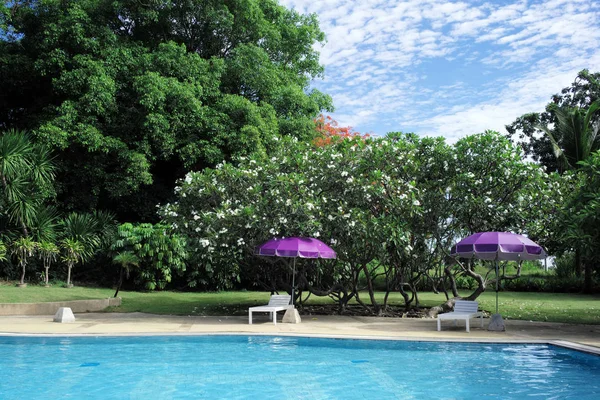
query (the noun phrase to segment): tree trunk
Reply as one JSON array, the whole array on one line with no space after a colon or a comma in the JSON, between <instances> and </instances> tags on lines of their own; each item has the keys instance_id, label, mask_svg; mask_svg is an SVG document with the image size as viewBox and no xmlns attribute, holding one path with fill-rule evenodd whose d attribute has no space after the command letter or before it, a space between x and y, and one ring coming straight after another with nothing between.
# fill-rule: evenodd
<instances>
[{"instance_id":1,"label":"tree trunk","mask_svg":"<svg viewBox=\"0 0 600 400\"><path fill-rule=\"evenodd\" d=\"M67 282L67 286L68 288L71 283L70 281L71 277L71 273L72 265L68 265L68 273Z\"/></svg>"},{"instance_id":2,"label":"tree trunk","mask_svg":"<svg viewBox=\"0 0 600 400\"><path fill-rule=\"evenodd\" d=\"M367 264L363 264L363 271L364 271L368 289L371 302L372 306L373 306L374 312L376 315L380 315L381 311L381 308L376 299L374 295L374 289L373 284L369 270Z\"/></svg>"},{"instance_id":3,"label":"tree trunk","mask_svg":"<svg viewBox=\"0 0 600 400\"><path fill-rule=\"evenodd\" d=\"M48 283L49 281L48 275L49 271L49 267L45 267L45 285L47 286L50 284Z\"/></svg>"},{"instance_id":4,"label":"tree trunk","mask_svg":"<svg viewBox=\"0 0 600 400\"><path fill-rule=\"evenodd\" d=\"M123 278L123 274L124 268L122 267L121 266L119 280L117 286L116 291L114 295L114 298L116 298L122 284Z\"/></svg>"},{"instance_id":5,"label":"tree trunk","mask_svg":"<svg viewBox=\"0 0 600 400\"><path fill-rule=\"evenodd\" d=\"M24 285L24 281L26 269L26 266L24 262L22 265L22 272L20 280L20 285Z\"/></svg>"}]
</instances>

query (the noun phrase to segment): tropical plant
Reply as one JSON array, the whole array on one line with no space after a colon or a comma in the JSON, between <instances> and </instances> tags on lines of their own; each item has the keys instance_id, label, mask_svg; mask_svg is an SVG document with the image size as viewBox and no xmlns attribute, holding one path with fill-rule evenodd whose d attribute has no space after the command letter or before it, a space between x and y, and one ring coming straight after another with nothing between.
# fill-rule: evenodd
<instances>
[{"instance_id":1,"label":"tropical plant","mask_svg":"<svg viewBox=\"0 0 600 400\"><path fill-rule=\"evenodd\" d=\"M115 255L112 260L114 264L116 264L120 266L119 278L114 296L116 298L121 287L123 282L124 274L128 279L130 272L130 267L139 267L139 259L133 252L129 251L122 251Z\"/></svg>"},{"instance_id":2,"label":"tropical plant","mask_svg":"<svg viewBox=\"0 0 600 400\"><path fill-rule=\"evenodd\" d=\"M119 226L117 238L111 249L122 254L130 253L137 258L138 266L135 280L137 284L149 290L162 289L172 280L173 273L180 273L186 269L185 261L187 256L185 239L171 230L167 225L137 224L126 223ZM125 255L123 261L127 256L131 260L131 256Z\"/></svg>"},{"instance_id":3,"label":"tropical plant","mask_svg":"<svg viewBox=\"0 0 600 400\"><path fill-rule=\"evenodd\" d=\"M556 157L551 140L541 127L555 125L559 122L556 113L557 109L576 109L587 110L592 104L600 99L600 72L591 73L587 70L581 70L571 85L562 89L560 93L553 95L551 100L546 106L544 111L540 113L535 112L522 115L511 124L506 126L510 138L514 140L525 150L525 154L541 164L549 171L555 171L564 170L564 168ZM562 140L558 132L554 132L556 142L560 144ZM596 114L595 121L600 121L600 115Z\"/></svg>"},{"instance_id":4,"label":"tropical plant","mask_svg":"<svg viewBox=\"0 0 600 400\"><path fill-rule=\"evenodd\" d=\"M99 247L101 243L101 238L99 234L99 224L97 219L92 214L70 213L62 219L60 223L61 229L61 236L66 239L70 239L78 242L83 246L82 253L82 261L86 261L92 257Z\"/></svg>"},{"instance_id":5,"label":"tropical plant","mask_svg":"<svg viewBox=\"0 0 600 400\"><path fill-rule=\"evenodd\" d=\"M0 261L5 261L6 259L7 248L3 241L0 241Z\"/></svg>"},{"instance_id":6,"label":"tropical plant","mask_svg":"<svg viewBox=\"0 0 600 400\"><path fill-rule=\"evenodd\" d=\"M54 169L49 150L45 147L32 143L29 136L25 133L14 130L9 130L0 136L0 217L6 219L8 224L16 229L25 237L29 235L30 227L34 224L39 211L43 206L43 201L53 194Z\"/></svg>"},{"instance_id":7,"label":"tropical plant","mask_svg":"<svg viewBox=\"0 0 600 400\"><path fill-rule=\"evenodd\" d=\"M66 263L68 268L68 272L66 286L70 288L73 286L71 282L71 272L73 267L78 263L82 261L86 258L86 254L89 254L88 251L83 243L76 239L70 238L64 238L60 243L61 248L63 252L62 253L61 260Z\"/></svg>"},{"instance_id":8,"label":"tropical plant","mask_svg":"<svg viewBox=\"0 0 600 400\"><path fill-rule=\"evenodd\" d=\"M60 221L60 227L61 247L66 255L62 257L63 261L70 260L69 275L72 267L79 262L88 262L97 252L101 248L102 244L108 240L104 235L110 235L111 230L109 223L107 228L102 226L101 221L95 214L70 213ZM70 279L67 279L67 285L70 285Z\"/></svg>"},{"instance_id":9,"label":"tropical plant","mask_svg":"<svg viewBox=\"0 0 600 400\"><path fill-rule=\"evenodd\" d=\"M600 107L600 99L590 105L588 109L565 107L555 107L555 113L557 121L552 129L545 125L539 125L540 129L543 130L551 142L554 154L559 161L563 170L571 170L579 168L578 162L586 160L593 152L600 150L600 122L594 122L593 118Z\"/></svg>"},{"instance_id":10,"label":"tropical plant","mask_svg":"<svg viewBox=\"0 0 600 400\"><path fill-rule=\"evenodd\" d=\"M49 286L49 269L52 262L55 262L60 252L59 248L54 242L43 241L38 244L38 254L43 263L45 270L44 278L46 286Z\"/></svg>"},{"instance_id":11,"label":"tropical plant","mask_svg":"<svg viewBox=\"0 0 600 400\"><path fill-rule=\"evenodd\" d=\"M22 287L26 286L24 281L28 259L34 255L37 245L37 243L28 237L20 237L12 243L12 254L16 256L18 264L21 268L21 276L19 285Z\"/></svg>"},{"instance_id":12,"label":"tropical plant","mask_svg":"<svg viewBox=\"0 0 600 400\"><path fill-rule=\"evenodd\" d=\"M593 273L599 271L600 263L600 257L597 252L600 247L600 151L597 151L585 160L579 163L579 176L581 180L576 191L572 195L569 201L562 210L563 229L560 236L567 244L575 246L576 250L575 260L577 265L579 253L584 265L584 292L591 293L593 288Z\"/></svg>"}]
</instances>

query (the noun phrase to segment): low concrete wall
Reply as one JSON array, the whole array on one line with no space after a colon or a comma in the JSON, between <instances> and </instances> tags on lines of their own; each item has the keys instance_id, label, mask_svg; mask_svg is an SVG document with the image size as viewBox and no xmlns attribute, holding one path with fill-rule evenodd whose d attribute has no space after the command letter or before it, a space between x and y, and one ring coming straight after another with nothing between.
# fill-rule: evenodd
<instances>
[{"instance_id":1,"label":"low concrete wall","mask_svg":"<svg viewBox=\"0 0 600 400\"><path fill-rule=\"evenodd\" d=\"M4 316L11 315L54 315L60 307L70 307L74 313L101 311L110 306L121 306L121 297L113 298L87 300L79 300L58 302L38 303L0 303L0 315Z\"/></svg>"}]
</instances>

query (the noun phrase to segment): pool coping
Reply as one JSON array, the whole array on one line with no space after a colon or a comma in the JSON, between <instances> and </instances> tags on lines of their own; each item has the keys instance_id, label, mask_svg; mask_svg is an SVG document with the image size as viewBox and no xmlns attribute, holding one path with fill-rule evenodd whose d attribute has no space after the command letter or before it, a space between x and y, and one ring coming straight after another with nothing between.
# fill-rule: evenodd
<instances>
[{"instance_id":1,"label":"pool coping","mask_svg":"<svg viewBox=\"0 0 600 400\"><path fill-rule=\"evenodd\" d=\"M562 340L528 339L517 339L511 338L501 339L479 338L424 338L389 336L353 335L333 335L325 334L256 332L251 333L245 332L224 332L159 332L95 333L20 333L0 332L0 337L123 337L184 336L188 337L193 336L271 336L326 339L359 340L400 341L447 343L499 344L545 344L582 352L598 356L600 356L600 348L593 346Z\"/></svg>"}]
</instances>

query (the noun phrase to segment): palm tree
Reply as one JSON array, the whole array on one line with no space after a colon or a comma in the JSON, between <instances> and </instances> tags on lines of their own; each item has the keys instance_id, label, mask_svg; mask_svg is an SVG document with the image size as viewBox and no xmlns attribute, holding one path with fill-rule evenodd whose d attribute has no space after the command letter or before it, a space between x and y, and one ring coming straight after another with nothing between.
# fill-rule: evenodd
<instances>
[{"instance_id":1,"label":"palm tree","mask_svg":"<svg viewBox=\"0 0 600 400\"><path fill-rule=\"evenodd\" d=\"M61 256L62 261L66 263L68 268L67 284L65 285L69 288L73 286L71 283L71 271L73 266L84 259L85 247L81 242L75 239L66 238L61 241L61 246L64 251L62 258Z\"/></svg>"},{"instance_id":2,"label":"palm tree","mask_svg":"<svg viewBox=\"0 0 600 400\"><path fill-rule=\"evenodd\" d=\"M113 257L113 263L119 265L120 265L120 270L119 279L114 297L116 298L119 291L121 287L123 280L124 272L128 278L129 277L130 267L135 266L135 267L139 266L139 259L133 252L129 251L124 251L119 253Z\"/></svg>"},{"instance_id":3,"label":"palm tree","mask_svg":"<svg viewBox=\"0 0 600 400\"><path fill-rule=\"evenodd\" d=\"M90 214L69 213L60 223L62 241L60 242L65 254L61 259L68 264L68 273L67 286L72 286L70 280L71 270L74 265L80 262L85 262L94 256L102 243L100 222L94 215Z\"/></svg>"},{"instance_id":4,"label":"palm tree","mask_svg":"<svg viewBox=\"0 0 600 400\"><path fill-rule=\"evenodd\" d=\"M25 287L26 285L24 281L26 269L27 262L29 257L33 256L33 255L38 244L28 237L20 237L13 242L12 248L12 252L17 258L19 265L22 270L19 287Z\"/></svg>"},{"instance_id":5,"label":"palm tree","mask_svg":"<svg viewBox=\"0 0 600 400\"><path fill-rule=\"evenodd\" d=\"M49 269L52 262L55 262L57 257L60 252L58 246L52 242L43 241L38 244L38 253L43 262L43 265L45 269L45 286L49 288L49 281L48 283L49 275Z\"/></svg>"},{"instance_id":6,"label":"palm tree","mask_svg":"<svg viewBox=\"0 0 600 400\"><path fill-rule=\"evenodd\" d=\"M34 144L26 133L10 130L0 136L0 188L2 192L0 198L1 205L0 210L0 216L7 219L12 224L17 226L25 238L29 235L29 227L33 222L39 209L42 205L44 199L53 193L54 167L49 150L43 146Z\"/></svg>"},{"instance_id":7,"label":"palm tree","mask_svg":"<svg viewBox=\"0 0 600 400\"><path fill-rule=\"evenodd\" d=\"M580 108L558 107L554 109L557 121L553 129L543 126L539 126L547 135L552 145L555 154L563 170L576 170L580 168L579 163L586 160L596 151L600 150L600 122L594 119L596 113L600 107L600 101L597 100L586 110ZM590 263L585 263L584 291L589 294L592 285L591 276L592 272ZM581 248L575 247L575 268L577 275L581 276Z\"/></svg>"},{"instance_id":8,"label":"palm tree","mask_svg":"<svg viewBox=\"0 0 600 400\"><path fill-rule=\"evenodd\" d=\"M539 126L546 134L550 140L556 157L562 165L563 170L574 170L579 168L578 163L585 160L594 152L600 149L600 123L593 120L595 114L600 107L600 101L595 101L586 111L580 108L562 107L556 107L554 111L557 119L557 121L553 129L548 128L548 126Z\"/></svg>"},{"instance_id":9,"label":"palm tree","mask_svg":"<svg viewBox=\"0 0 600 400\"><path fill-rule=\"evenodd\" d=\"M43 146L33 143L28 134L14 130L8 130L0 136L0 219L3 225L8 226L6 231L12 239L12 254L16 256L22 270L19 286L25 287L24 280L28 258L34 254L37 237L31 237L31 227L35 225L39 214L43 207L44 200L53 194L54 167L49 149Z\"/></svg>"}]
</instances>

